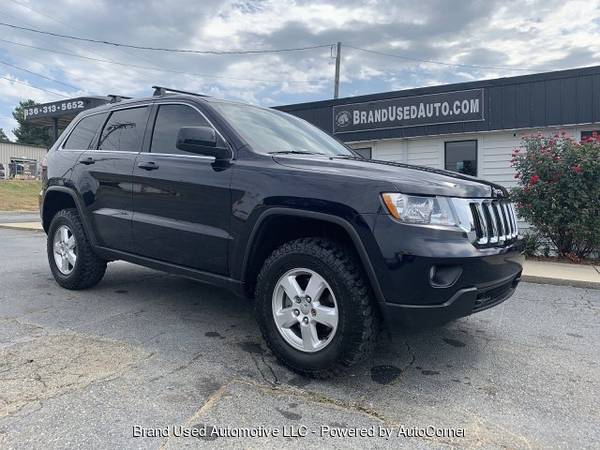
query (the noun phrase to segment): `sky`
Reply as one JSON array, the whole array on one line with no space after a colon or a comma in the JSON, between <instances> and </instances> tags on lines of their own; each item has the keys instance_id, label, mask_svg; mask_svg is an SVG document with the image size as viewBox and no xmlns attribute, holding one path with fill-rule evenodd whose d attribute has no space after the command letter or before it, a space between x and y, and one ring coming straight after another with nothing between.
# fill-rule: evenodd
<instances>
[{"instance_id":1,"label":"sky","mask_svg":"<svg viewBox=\"0 0 600 450\"><path fill-rule=\"evenodd\" d=\"M87 95L117 94L135 97L150 95L155 84L268 106L327 99L332 98L335 64L333 43L342 42L340 97L588 66L600 65L600 0L569 1L547 0L484 0L480 1L440 0L295 1L273 0L154 0L140 1L118 0L1 0L0 5L0 22L56 33L139 46L218 51L267 50L319 46L323 47L298 51L266 54L214 55L139 50L61 38L0 26L0 125L11 139L16 123L10 114L20 100L32 99L40 103Z\"/></svg>"}]
</instances>

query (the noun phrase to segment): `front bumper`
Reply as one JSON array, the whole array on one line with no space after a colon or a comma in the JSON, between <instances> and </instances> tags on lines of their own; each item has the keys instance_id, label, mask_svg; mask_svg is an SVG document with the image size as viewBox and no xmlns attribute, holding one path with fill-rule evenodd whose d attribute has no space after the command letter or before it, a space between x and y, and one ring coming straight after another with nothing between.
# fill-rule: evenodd
<instances>
[{"instance_id":1,"label":"front bumper","mask_svg":"<svg viewBox=\"0 0 600 450\"><path fill-rule=\"evenodd\" d=\"M452 320L470 315L497 305L503 302L513 295L520 280L521 271L518 274L496 282L458 289L448 300L441 304L425 305L399 304L386 302L383 306L385 319L390 324L398 324L403 326L420 327L440 325Z\"/></svg>"},{"instance_id":2,"label":"front bumper","mask_svg":"<svg viewBox=\"0 0 600 450\"><path fill-rule=\"evenodd\" d=\"M439 324L492 307L504 301L512 295L520 280L524 259L522 252L522 242L517 239L498 247L477 248L461 233L402 225L383 215L378 217L373 227L376 249L371 250L372 259L379 289L380 309L389 326L426 326Z\"/></svg>"}]
</instances>

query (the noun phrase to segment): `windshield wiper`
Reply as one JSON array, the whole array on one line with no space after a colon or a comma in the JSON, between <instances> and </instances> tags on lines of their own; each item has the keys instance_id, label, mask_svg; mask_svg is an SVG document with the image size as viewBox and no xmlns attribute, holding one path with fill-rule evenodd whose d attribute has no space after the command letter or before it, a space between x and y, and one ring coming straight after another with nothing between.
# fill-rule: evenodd
<instances>
[{"instance_id":1,"label":"windshield wiper","mask_svg":"<svg viewBox=\"0 0 600 450\"><path fill-rule=\"evenodd\" d=\"M301 154L320 155L325 156L325 154L316 152L313 152L301 150L283 150L281 151L276 151L268 152L268 154Z\"/></svg>"},{"instance_id":2,"label":"windshield wiper","mask_svg":"<svg viewBox=\"0 0 600 450\"><path fill-rule=\"evenodd\" d=\"M359 156L349 155L334 155L336 156L332 156L332 158L337 159L341 159L358 160L364 160L366 159Z\"/></svg>"}]
</instances>

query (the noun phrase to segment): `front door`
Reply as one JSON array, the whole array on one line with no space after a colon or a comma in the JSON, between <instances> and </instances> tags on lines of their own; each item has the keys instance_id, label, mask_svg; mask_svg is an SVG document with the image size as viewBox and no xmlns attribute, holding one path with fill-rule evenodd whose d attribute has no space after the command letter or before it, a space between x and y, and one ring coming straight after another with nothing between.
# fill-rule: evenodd
<instances>
[{"instance_id":1,"label":"front door","mask_svg":"<svg viewBox=\"0 0 600 450\"><path fill-rule=\"evenodd\" d=\"M184 126L211 126L203 114L193 106L180 103L157 105L153 127L150 151L139 155L133 168L133 231L136 253L154 259L217 274L227 274L227 254L230 237L229 231L231 210L230 182L231 169L214 165L214 158L184 152L176 148L177 131Z\"/></svg>"}]
</instances>

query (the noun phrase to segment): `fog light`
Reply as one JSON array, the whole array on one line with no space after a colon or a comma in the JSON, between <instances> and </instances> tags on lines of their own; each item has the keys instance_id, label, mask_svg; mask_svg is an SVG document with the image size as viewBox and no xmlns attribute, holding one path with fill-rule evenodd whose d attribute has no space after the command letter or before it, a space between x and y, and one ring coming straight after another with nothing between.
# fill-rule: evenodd
<instances>
[{"instance_id":1,"label":"fog light","mask_svg":"<svg viewBox=\"0 0 600 450\"><path fill-rule=\"evenodd\" d=\"M430 267L430 283L432 287L437 288L444 288L451 287L458 279L462 273L462 266L456 265L435 265Z\"/></svg>"}]
</instances>

